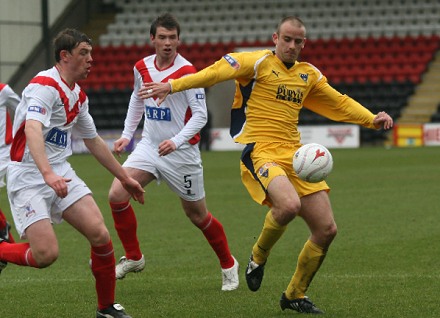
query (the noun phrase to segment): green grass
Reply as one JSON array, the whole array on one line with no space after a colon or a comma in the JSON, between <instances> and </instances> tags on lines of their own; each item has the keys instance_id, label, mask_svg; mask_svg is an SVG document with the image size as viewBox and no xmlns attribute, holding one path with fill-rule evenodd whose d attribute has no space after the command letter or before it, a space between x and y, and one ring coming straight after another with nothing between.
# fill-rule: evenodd
<instances>
[{"instance_id":1,"label":"green grass","mask_svg":"<svg viewBox=\"0 0 440 318\"><path fill-rule=\"evenodd\" d=\"M332 188L330 194L339 232L321 269L313 281L308 294L315 303L326 312L326 317L345 318L409 317L414 318L440 317L438 302L440 279L439 255L438 251L440 206L438 192L438 182L440 175L440 147L402 149L364 148L356 150L333 149L334 170L327 180ZM117 299L133 317L282 317L295 316L294 312L281 312L278 303L279 297L288 284L295 268L297 256L309 233L302 219L294 220L271 254L261 289L256 294L248 291L244 277L244 271L251 248L260 231L267 208L258 205L251 200L240 181L238 152L203 152L208 207L224 225L232 251L241 264L241 285L237 291L226 293L220 291L221 283L220 271L217 259L200 232L185 218L178 199L165 185L151 184L147 189L145 207L134 203L138 218L141 247L147 258L147 268L142 272L117 282ZM66 224L56 225L60 246L60 258L50 268L39 270L10 264L0 277L1 318L30 317L93 317L96 303L93 278L88 267L89 249L87 242ZM122 255L122 247L115 234L106 199L112 177L88 155L75 155L70 160L77 172L92 189L112 234L117 258ZM10 215L4 188L0 193L0 206Z\"/></svg>"}]
</instances>

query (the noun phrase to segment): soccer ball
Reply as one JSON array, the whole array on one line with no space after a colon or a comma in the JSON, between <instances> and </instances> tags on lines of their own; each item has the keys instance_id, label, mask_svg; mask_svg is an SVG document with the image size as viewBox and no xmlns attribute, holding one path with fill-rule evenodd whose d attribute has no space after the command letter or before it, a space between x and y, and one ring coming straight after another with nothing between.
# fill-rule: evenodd
<instances>
[{"instance_id":1,"label":"soccer ball","mask_svg":"<svg viewBox=\"0 0 440 318\"><path fill-rule=\"evenodd\" d=\"M325 147L319 144L315 143L310 143L304 145L298 149L295 153L293 157L293 166L294 170L299 177L301 179L308 182L314 183L322 181L329 175L332 170L333 164L333 159L331 154L329 150Z\"/></svg>"}]
</instances>

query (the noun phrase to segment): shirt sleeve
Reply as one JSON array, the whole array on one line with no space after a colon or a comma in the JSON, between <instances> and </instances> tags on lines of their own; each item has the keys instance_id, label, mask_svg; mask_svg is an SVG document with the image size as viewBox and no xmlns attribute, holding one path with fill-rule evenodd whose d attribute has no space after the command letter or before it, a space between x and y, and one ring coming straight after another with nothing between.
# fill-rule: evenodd
<instances>
[{"instance_id":1,"label":"shirt sleeve","mask_svg":"<svg viewBox=\"0 0 440 318\"><path fill-rule=\"evenodd\" d=\"M233 53L227 54L210 66L194 74L170 81L172 92L176 92L198 87L205 88L209 87L221 82L233 79L242 78L252 78L254 74L254 64L256 55L249 52L242 52L240 53Z\"/></svg>"},{"instance_id":2,"label":"shirt sleeve","mask_svg":"<svg viewBox=\"0 0 440 318\"><path fill-rule=\"evenodd\" d=\"M26 116L26 120L36 120L42 123L46 127L50 127L50 121L54 104L56 103L58 93L52 88L48 86L37 84L30 84L25 90L23 97L26 101L27 109Z\"/></svg>"},{"instance_id":3,"label":"shirt sleeve","mask_svg":"<svg viewBox=\"0 0 440 318\"><path fill-rule=\"evenodd\" d=\"M137 128L142 118L144 111L144 101L138 95L138 89L142 84L141 80L140 82L141 77L138 71L134 67L134 88L130 98L126 117L124 123L124 129L122 133L121 137L131 140L132 139Z\"/></svg>"},{"instance_id":4,"label":"shirt sleeve","mask_svg":"<svg viewBox=\"0 0 440 318\"><path fill-rule=\"evenodd\" d=\"M187 142L203 128L206 124L208 118L206 105L205 92L201 87L196 89L190 89L181 93L185 95L191 110L191 116L188 121L184 126L182 130L175 136L171 138L178 149L183 143Z\"/></svg>"},{"instance_id":5,"label":"shirt sleeve","mask_svg":"<svg viewBox=\"0 0 440 318\"><path fill-rule=\"evenodd\" d=\"M304 102L304 107L318 114L335 121L358 124L367 128L376 129L373 124L374 115L369 110L353 99L344 94L342 94L328 84L326 77L321 77L307 96Z\"/></svg>"},{"instance_id":6,"label":"shirt sleeve","mask_svg":"<svg viewBox=\"0 0 440 318\"><path fill-rule=\"evenodd\" d=\"M20 97L8 86L10 85L6 85L1 92L5 94L5 104L9 111L13 112L14 113L20 101Z\"/></svg>"}]
</instances>

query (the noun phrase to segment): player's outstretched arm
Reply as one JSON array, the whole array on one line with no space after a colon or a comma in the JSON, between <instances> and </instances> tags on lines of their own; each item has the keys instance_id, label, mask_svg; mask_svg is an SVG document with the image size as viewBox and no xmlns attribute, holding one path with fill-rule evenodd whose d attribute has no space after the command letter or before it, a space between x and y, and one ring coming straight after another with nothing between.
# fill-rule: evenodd
<instances>
[{"instance_id":1,"label":"player's outstretched arm","mask_svg":"<svg viewBox=\"0 0 440 318\"><path fill-rule=\"evenodd\" d=\"M117 178L134 199L144 205L144 190L140 184L135 180L128 175L126 171L115 158L107 145L100 136L90 139L84 139L84 143L88 149L99 162Z\"/></svg>"}]
</instances>

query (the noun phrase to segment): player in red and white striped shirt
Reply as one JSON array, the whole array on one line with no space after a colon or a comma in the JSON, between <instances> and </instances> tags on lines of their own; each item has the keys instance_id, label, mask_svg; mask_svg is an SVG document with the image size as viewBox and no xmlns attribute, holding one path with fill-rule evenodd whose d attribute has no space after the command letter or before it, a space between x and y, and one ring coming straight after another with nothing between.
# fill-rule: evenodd
<instances>
[{"instance_id":1,"label":"player in red and white striped shirt","mask_svg":"<svg viewBox=\"0 0 440 318\"><path fill-rule=\"evenodd\" d=\"M114 303L115 293L115 259L111 238L100 211L92 196L91 191L75 172L67 161L72 153L71 136L73 128L84 141L85 145L101 164L120 180L130 194L136 199L143 203L143 190L139 183L129 176L114 157L107 145L97 133L93 120L88 111L88 98L76 82L88 77L92 64L91 41L85 34L73 29L66 29L57 35L54 41L56 64L53 68L41 72L34 77L23 92L21 101L16 110L14 122L14 138L11 150L11 159L7 173L7 190L15 225L20 237L29 239L29 243L10 243L5 235L0 236L0 261L39 268L50 266L57 259L59 252L57 239L52 225L64 220L86 237L90 244L91 252L91 269L96 281L96 288L98 303L96 317L106 317L129 318L122 306Z\"/></svg>"},{"instance_id":2,"label":"player in red and white striped shirt","mask_svg":"<svg viewBox=\"0 0 440 318\"><path fill-rule=\"evenodd\" d=\"M146 57L137 62L134 68L134 88L130 101L122 135L115 143L114 151L120 154L129 143L144 114L144 126L141 140L123 165L131 176L140 182L144 187L155 179L158 183L162 179L180 197L182 206L186 214L193 224L200 229L218 257L222 272L222 291L229 291L238 288L239 282L237 261L231 254L222 224L208 211L205 200L203 173L200 151L197 144L200 138L199 132L207 122L207 113L204 89L190 89L171 96L159 108L153 97L145 100L138 97L138 91L145 82L164 82L197 72L195 68L177 52L179 41L180 27L176 19L171 14L165 14L158 17L152 24L150 30L150 39L157 53ZM129 202L130 196L122 187L116 178L110 190L109 198L116 229L126 251L116 268L116 277L121 280L128 272L139 272L145 268L145 260L140 248L136 232L137 222L133 208ZM170 211L161 211L161 213L170 213Z\"/></svg>"}]
</instances>

